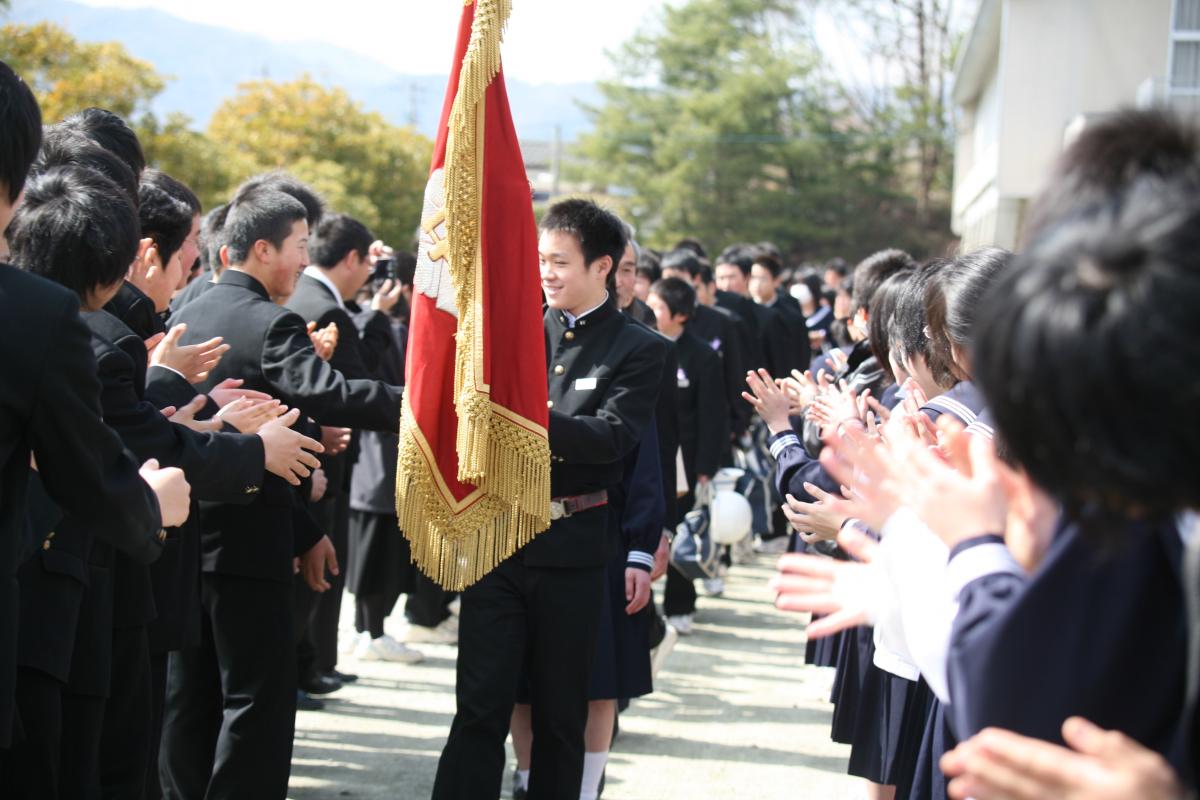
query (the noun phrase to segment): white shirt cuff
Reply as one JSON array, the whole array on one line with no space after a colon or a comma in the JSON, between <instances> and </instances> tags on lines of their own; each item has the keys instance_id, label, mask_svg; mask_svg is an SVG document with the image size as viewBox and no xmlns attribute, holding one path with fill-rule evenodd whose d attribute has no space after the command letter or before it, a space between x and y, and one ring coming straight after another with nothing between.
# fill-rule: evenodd
<instances>
[{"instance_id":1,"label":"white shirt cuff","mask_svg":"<svg viewBox=\"0 0 1200 800\"><path fill-rule=\"evenodd\" d=\"M947 585L953 600L957 602L963 589L969 584L980 578L988 575L1005 573L1014 575L1024 579L1027 575L1003 543L989 542L970 547L952 556L947 567Z\"/></svg>"}]
</instances>

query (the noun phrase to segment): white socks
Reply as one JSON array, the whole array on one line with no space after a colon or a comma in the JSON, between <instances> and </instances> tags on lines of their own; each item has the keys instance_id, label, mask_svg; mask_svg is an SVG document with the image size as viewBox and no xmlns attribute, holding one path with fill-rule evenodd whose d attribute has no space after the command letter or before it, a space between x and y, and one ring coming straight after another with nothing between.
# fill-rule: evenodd
<instances>
[{"instance_id":1,"label":"white socks","mask_svg":"<svg viewBox=\"0 0 1200 800\"><path fill-rule=\"evenodd\" d=\"M517 770L516 772L519 788L526 789L527 791L529 784L530 770L526 769L527 770Z\"/></svg>"},{"instance_id":2,"label":"white socks","mask_svg":"<svg viewBox=\"0 0 1200 800\"><path fill-rule=\"evenodd\" d=\"M605 752L586 752L584 758L582 784L580 794L580 800L597 800L601 778L604 772L609 753Z\"/></svg>"}]
</instances>

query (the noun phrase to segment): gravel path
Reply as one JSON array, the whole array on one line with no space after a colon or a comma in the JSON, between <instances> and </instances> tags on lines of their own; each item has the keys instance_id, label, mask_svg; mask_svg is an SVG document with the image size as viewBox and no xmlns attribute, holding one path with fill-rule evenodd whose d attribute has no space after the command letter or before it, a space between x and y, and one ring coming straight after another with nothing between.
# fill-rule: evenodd
<instances>
[{"instance_id":1,"label":"gravel path","mask_svg":"<svg viewBox=\"0 0 1200 800\"><path fill-rule=\"evenodd\" d=\"M766 587L774 557L760 557L756 563L734 567L723 598L702 597L694 634L683 637L658 678L658 690L621 715L621 732L609 762L604 800L728 800L854 799L863 795L860 784L844 775L848 748L829 742L831 671L803 666L803 618L775 611ZM289 797L295 800L332 800L336 798L415 800L429 798L438 757L454 711L454 647L421 645L427 660L417 665L364 663L345 658L339 668L359 674L361 680L328 698L325 711L299 713ZM402 636L402 623L388 632ZM505 798L511 773L505 773Z\"/></svg>"}]
</instances>

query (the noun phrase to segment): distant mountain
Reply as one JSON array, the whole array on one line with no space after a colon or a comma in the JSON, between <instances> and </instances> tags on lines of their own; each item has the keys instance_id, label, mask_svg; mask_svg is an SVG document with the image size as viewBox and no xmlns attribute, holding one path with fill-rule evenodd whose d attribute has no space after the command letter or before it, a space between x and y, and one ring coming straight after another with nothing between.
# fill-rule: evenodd
<instances>
[{"instance_id":1,"label":"distant mountain","mask_svg":"<svg viewBox=\"0 0 1200 800\"><path fill-rule=\"evenodd\" d=\"M239 82L263 78L290 80L306 72L323 84L341 86L369 109L377 111L396 124L412 124L427 136L435 133L447 80L447 75L406 75L352 51L316 43L301 45L275 42L253 34L191 22L158 10L101 8L63 0L14 0L6 21L25 23L53 21L83 41L119 41L135 56L149 62L170 81L152 106L156 114L179 110L192 118L196 127L204 128L222 100L233 94ZM571 141L591 126L576 102L595 103L600 95L594 84L534 84L508 79L507 87L516 127L522 140L551 140L558 125L564 141Z\"/></svg>"}]
</instances>

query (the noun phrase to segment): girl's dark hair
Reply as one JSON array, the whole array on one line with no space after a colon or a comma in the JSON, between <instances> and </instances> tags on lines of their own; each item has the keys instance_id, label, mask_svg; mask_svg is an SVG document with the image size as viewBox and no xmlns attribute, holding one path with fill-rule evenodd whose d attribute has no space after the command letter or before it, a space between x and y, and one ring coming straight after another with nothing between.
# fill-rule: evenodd
<instances>
[{"instance_id":1,"label":"girl's dark hair","mask_svg":"<svg viewBox=\"0 0 1200 800\"><path fill-rule=\"evenodd\" d=\"M899 348L903 357L921 356L938 386L946 391L960 380L953 370L948 351L938 346L927 317L927 299L941 275L953 269L955 264L950 260L941 258L928 261L917 269L896 302L895 312L889 330L893 346Z\"/></svg>"},{"instance_id":2,"label":"girl's dark hair","mask_svg":"<svg viewBox=\"0 0 1200 800\"><path fill-rule=\"evenodd\" d=\"M954 347L967 352L971 350L974 326L982 299L987 290L1012 262L1013 255L1010 251L995 247L985 247L958 256L945 268L938 270L926 284L924 296L924 313L937 360L959 380L967 380L971 377L955 365L953 354Z\"/></svg>"},{"instance_id":3,"label":"girl's dark hair","mask_svg":"<svg viewBox=\"0 0 1200 800\"><path fill-rule=\"evenodd\" d=\"M894 316L897 302L914 273L910 270L903 270L894 273L882 281L874 291L868 313L869 345L879 365L884 371L890 382L895 382L896 377L891 367L890 360L889 326Z\"/></svg>"},{"instance_id":4,"label":"girl's dark hair","mask_svg":"<svg viewBox=\"0 0 1200 800\"><path fill-rule=\"evenodd\" d=\"M1195 479L1195 466L1200 457L1200 427L1188 423L1200 403L1200 283L1200 182L1188 175L1169 179L1149 174L1104 194L1105 201L1064 210L1053 222L1044 221L1040 233L987 290L979 304L973 342L975 375L1010 453L1035 482L1063 502L1070 514L1092 509L1129 516L1165 514L1200 506L1200 486Z\"/></svg>"}]
</instances>

